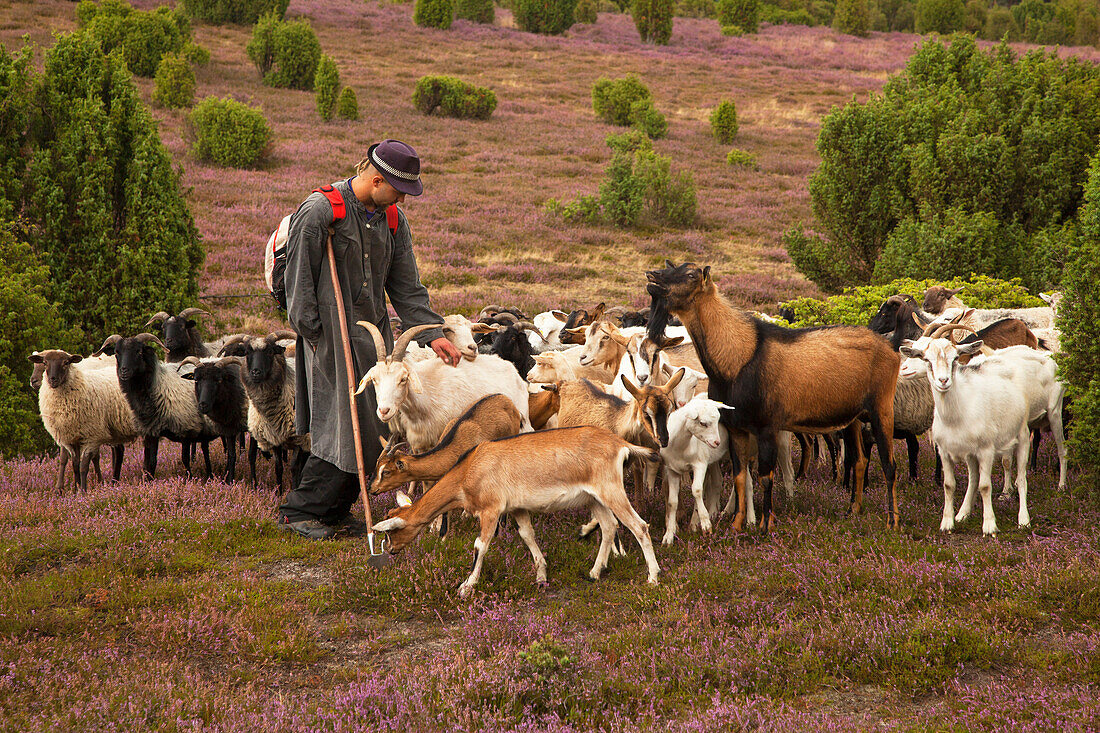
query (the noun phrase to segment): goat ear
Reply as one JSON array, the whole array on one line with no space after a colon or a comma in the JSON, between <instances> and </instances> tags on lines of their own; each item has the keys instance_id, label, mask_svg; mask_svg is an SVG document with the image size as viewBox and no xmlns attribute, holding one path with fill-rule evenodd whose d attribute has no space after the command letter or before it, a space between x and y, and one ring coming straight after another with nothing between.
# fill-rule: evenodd
<instances>
[{"instance_id":1,"label":"goat ear","mask_svg":"<svg viewBox=\"0 0 1100 733\"><path fill-rule=\"evenodd\" d=\"M406 520L400 517L395 517L384 520L375 524L372 529L377 532L384 532L406 528L407 524Z\"/></svg>"},{"instance_id":2,"label":"goat ear","mask_svg":"<svg viewBox=\"0 0 1100 733\"><path fill-rule=\"evenodd\" d=\"M424 390L423 385L417 374L410 368L408 372L409 378L409 386L415 394L422 394Z\"/></svg>"},{"instance_id":3,"label":"goat ear","mask_svg":"<svg viewBox=\"0 0 1100 733\"><path fill-rule=\"evenodd\" d=\"M552 383L548 384L542 384L541 387L542 390L553 392L558 392L560 384L556 383Z\"/></svg>"},{"instance_id":4,"label":"goat ear","mask_svg":"<svg viewBox=\"0 0 1100 733\"><path fill-rule=\"evenodd\" d=\"M621 375L620 378L628 392L636 399L638 399L640 392L639 388L633 384L629 378L624 375Z\"/></svg>"},{"instance_id":5,"label":"goat ear","mask_svg":"<svg viewBox=\"0 0 1100 733\"><path fill-rule=\"evenodd\" d=\"M379 441L382 448L384 450L388 447L388 443L387 439L383 436L379 435Z\"/></svg>"},{"instance_id":6,"label":"goat ear","mask_svg":"<svg viewBox=\"0 0 1100 733\"><path fill-rule=\"evenodd\" d=\"M471 331L474 333L478 333L482 334L487 333L495 333L497 329L494 325L485 323L475 323L471 325Z\"/></svg>"},{"instance_id":7,"label":"goat ear","mask_svg":"<svg viewBox=\"0 0 1100 733\"><path fill-rule=\"evenodd\" d=\"M975 308L970 308L963 311L962 319L966 319L971 317L975 312Z\"/></svg>"},{"instance_id":8,"label":"goat ear","mask_svg":"<svg viewBox=\"0 0 1100 733\"><path fill-rule=\"evenodd\" d=\"M667 393L674 389L681 381L686 373L684 368L680 366L677 370L661 389Z\"/></svg>"},{"instance_id":9,"label":"goat ear","mask_svg":"<svg viewBox=\"0 0 1100 733\"><path fill-rule=\"evenodd\" d=\"M411 506L413 502L409 496L402 491L397 491L396 498L398 506L405 507Z\"/></svg>"},{"instance_id":10,"label":"goat ear","mask_svg":"<svg viewBox=\"0 0 1100 733\"><path fill-rule=\"evenodd\" d=\"M912 346L914 342L907 340L908 343L904 343L900 346L899 353L908 358L923 358L923 351Z\"/></svg>"},{"instance_id":11,"label":"goat ear","mask_svg":"<svg viewBox=\"0 0 1100 733\"><path fill-rule=\"evenodd\" d=\"M568 314L558 310L550 311L551 315L556 319L562 321L564 324L568 319Z\"/></svg>"},{"instance_id":12,"label":"goat ear","mask_svg":"<svg viewBox=\"0 0 1100 733\"><path fill-rule=\"evenodd\" d=\"M1053 299L1051 295L1044 293L1039 293L1039 297L1045 302L1049 305L1051 305Z\"/></svg>"},{"instance_id":13,"label":"goat ear","mask_svg":"<svg viewBox=\"0 0 1100 733\"><path fill-rule=\"evenodd\" d=\"M983 340L976 340L976 341L965 343L956 344L956 349L960 355L973 355L981 352L983 344Z\"/></svg>"},{"instance_id":14,"label":"goat ear","mask_svg":"<svg viewBox=\"0 0 1100 733\"><path fill-rule=\"evenodd\" d=\"M712 281L710 276L711 270L711 266L708 265L703 268L703 282L708 283Z\"/></svg>"},{"instance_id":15,"label":"goat ear","mask_svg":"<svg viewBox=\"0 0 1100 733\"><path fill-rule=\"evenodd\" d=\"M357 395L365 391L367 387L367 385L374 381L373 369L363 376L354 394Z\"/></svg>"},{"instance_id":16,"label":"goat ear","mask_svg":"<svg viewBox=\"0 0 1100 733\"><path fill-rule=\"evenodd\" d=\"M679 345L684 341L684 337L680 336L676 336L678 337L666 338L662 343L662 348L667 348Z\"/></svg>"}]
</instances>

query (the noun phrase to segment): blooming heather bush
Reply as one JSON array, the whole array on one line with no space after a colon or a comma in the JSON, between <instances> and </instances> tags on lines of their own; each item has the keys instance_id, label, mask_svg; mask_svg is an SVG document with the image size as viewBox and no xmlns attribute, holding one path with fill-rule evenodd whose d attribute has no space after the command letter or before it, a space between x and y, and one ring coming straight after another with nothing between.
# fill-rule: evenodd
<instances>
[{"instance_id":1,"label":"blooming heather bush","mask_svg":"<svg viewBox=\"0 0 1100 733\"><path fill-rule=\"evenodd\" d=\"M492 90L475 86L454 77L429 75L421 78L418 82L413 95L413 103L417 110L426 115L431 114L438 109L443 116L464 119L487 119L496 108L496 96Z\"/></svg>"},{"instance_id":2,"label":"blooming heather bush","mask_svg":"<svg viewBox=\"0 0 1100 733\"><path fill-rule=\"evenodd\" d=\"M153 77L164 54L179 52L190 39L190 27L187 18L180 10L172 10L164 5L148 12L133 9L125 0L103 0L102 4L91 0L82 0L77 7L77 16L81 29L99 42L104 51L108 52L120 47L130 71L139 76Z\"/></svg>"},{"instance_id":3,"label":"blooming heather bush","mask_svg":"<svg viewBox=\"0 0 1100 733\"><path fill-rule=\"evenodd\" d=\"M323 121L330 121L335 111L338 92L340 88L340 76L334 60L329 55L322 55L314 78L313 85L317 110Z\"/></svg>"},{"instance_id":4,"label":"blooming heather bush","mask_svg":"<svg viewBox=\"0 0 1100 733\"><path fill-rule=\"evenodd\" d=\"M759 18L759 0L717 0L717 13L719 24L723 31L728 27L736 26L746 33L757 33Z\"/></svg>"},{"instance_id":5,"label":"blooming heather bush","mask_svg":"<svg viewBox=\"0 0 1100 733\"><path fill-rule=\"evenodd\" d=\"M162 309L173 311L194 303L198 293L197 276L204 252L179 185L179 175L159 137L156 125L118 53L108 54L83 33L61 35L45 55L44 71L37 81L36 105L52 125L31 125L19 211L35 233L33 241L41 263L50 269L51 295L64 322L81 325L91 344L113 332L127 333L141 326L152 312Z\"/></svg>"},{"instance_id":6,"label":"blooming heather bush","mask_svg":"<svg viewBox=\"0 0 1100 733\"><path fill-rule=\"evenodd\" d=\"M340 118L348 120L358 120L358 108L357 97L354 89L349 86L343 89L337 101L336 112Z\"/></svg>"},{"instance_id":7,"label":"blooming heather bush","mask_svg":"<svg viewBox=\"0 0 1100 733\"><path fill-rule=\"evenodd\" d=\"M898 294L909 294L919 300L926 289L934 284L954 288L963 288L961 295L969 306L980 308L1012 308L1041 306L1042 300L1029 294L1018 279L1008 281L981 275L972 275L968 278L953 278L949 280L902 278L882 285L860 286L846 289L844 293L822 299L803 297L780 304L792 311L795 317L790 323L798 327L835 324L866 325L887 297Z\"/></svg>"},{"instance_id":8,"label":"blooming heather bush","mask_svg":"<svg viewBox=\"0 0 1100 733\"><path fill-rule=\"evenodd\" d=\"M265 84L272 87L311 90L321 54L320 44L308 20L282 21L273 13L267 13L260 18L254 26L251 39L246 47L247 54L259 71Z\"/></svg>"},{"instance_id":9,"label":"blooming heather bush","mask_svg":"<svg viewBox=\"0 0 1100 733\"><path fill-rule=\"evenodd\" d=\"M456 0L454 13L455 17L483 24L493 24L495 17L495 13L493 0Z\"/></svg>"},{"instance_id":10,"label":"blooming heather bush","mask_svg":"<svg viewBox=\"0 0 1100 733\"><path fill-rule=\"evenodd\" d=\"M598 118L610 124L629 127L632 123L631 115L635 103L640 101L651 102L652 96L648 88L635 74L630 74L617 80L601 76L593 85L591 93L593 109Z\"/></svg>"},{"instance_id":11,"label":"blooming heather bush","mask_svg":"<svg viewBox=\"0 0 1100 733\"><path fill-rule=\"evenodd\" d=\"M242 168L254 166L263 155L270 139L270 131L262 111L229 98L208 97L196 105L190 116L190 123L196 138L193 153L197 158L224 166Z\"/></svg>"},{"instance_id":12,"label":"blooming heather bush","mask_svg":"<svg viewBox=\"0 0 1100 733\"><path fill-rule=\"evenodd\" d=\"M838 0L834 14L833 27L840 32L861 37L866 37L870 29L870 12L867 0Z\"/></svg>"},{"instance_id":13,"label":"blooming heather bush","mask_svg":"<svg viewBox=\"0 0 1100 733\"><path fill-rule=\"evenodd\" d=\"M413 17L414 23L419 26L436 28L445 30L451 27L455 14L452 0L416 0Z\"/></svg>"},{"instance_id":14,"label":"blooming heather bush","mask_svg":"<svg viewBox=\"0 0 1100 733\"><path fill-rule=\"evenodd\" d=\"M1079 215L1080 236L1073 244L1068 255L1064 284L1065 297L1060 313L1061 344L1062 352L1059 361L1060 375L1067 385L1067 396L1073 403L1073 419L1069 435L1070 454L1083 470L1093 493L1100 487L1100 411L1100 295L1100 155L1093 157L1085 187L1085 199Z\"/></svg>"},{"instance_id":15,"label":"blooming heather bush","mask_svg":"<svg viewBox=\"0 0 1100 733\"><path fill-rule=\"evenodd\" d=\"M195 88L195 76L188 61L184 58L175 54L166 54L162 59L155 76L154 81L153 102L159 105L170 108L177 108L188 107L193 103Z\"/></svg>"},{"instance_id":16,"label":"blooming heather bush","mask_svg":"<svg viewBox=\"0 0 1100 733\"><path fill-rule=\"evenodd\" d=\"M916 29L918 33L936 32L946 35L962 29L965 21L965 9L964 0L918 0L916 14Z\"/></svg>"},{"instance_id":17,"label":"blooming heather bush","mask_svg":"<svg viewBox=\"0 0 1100 733\"><path fill-rule=\"evenodd\" d=\"M714 137L720 144L730 144L735 138L738 131L738 121L735 103L731 100L723 100L710 114L710 123Z\"/></svg>"},{"instance_id":18,"label":"blooming heather bush","mask_svg":"<svg viewBox=\"0 0 1100 733\"><path fill-rule=\"evenodd\" d=\"M576 23L587 24L593 24L597 22L599 5L598 0L579 0L574 11L574 18Z\"/></svg>"},{"instance_id":19,"label":"blooming heather bush","mask_svg":"<svg viewBox=\"0 0 1100 733\"><path fill-rule=\"evenodd\" d=\"M574 10L578 0L513 0L513 12L516 24L523 31L553 35L564 33L574 24Z\"/></svg>"},{"instance_id":20,"label":"blooming heather bush","mask_svg":"<svg viewBox=\"0 0 1100 733\"><path fill-rule=\"evenodd\" d=\"M640 37L643 42L659 45L667 45L672 34L674 5L673 0L634 0L632 10L633 19Z\"/></svg>"},{"instance_id":21,"label":"blooming heather bush","mask_svg":"<svg viewBox=\"0 0 1100 733\"><path fill-rule=\"evenodd\" d=\"M755 154L736 148L732 148L727 154L726 160L728 165L758 170L759 167Z\"/></svg>"},{"instance_id":22,"label":"blooming heather bush","mask_svg":"<svg viewBox=\"0 0 1100 733\"><path fill-rule=\"evenodd\" d=\"M1072 222L1079 205L1088 162L1100 140L1100 67L1037 50L1018 60L1006 45L983 51L965 35L947 45L932 38L910 60L906 70L888 81L881 96L835 110L824 119L817 144L822 163L809 182L819 236L790 232L785 239L795 265L822 288L829 289L901 276L926 276L932 269L941 276L964 275L976 268L1002 278L1021 277L1028 287L1038 290L1056 286L1062 277L1057 264L1069 235L1064 227ZM1005 109L1028 109L1027 115L1007 115ZM951 252L946 264L930 252ZM886 258L876 274L880 254Z\"/></svg>"},{"instance_id":23,"label":"blooming heather bush","mask_svg":"<svg viewBox=\"0 0 1100 733\"><path fill-rule=\"evenodd\" d=\"M290 0L181 0L182 7L191 17L215 24L231 23L245 25L256 23L261 16L270 12L280 20L284 15Z\"/></svg>"}]
</instances>

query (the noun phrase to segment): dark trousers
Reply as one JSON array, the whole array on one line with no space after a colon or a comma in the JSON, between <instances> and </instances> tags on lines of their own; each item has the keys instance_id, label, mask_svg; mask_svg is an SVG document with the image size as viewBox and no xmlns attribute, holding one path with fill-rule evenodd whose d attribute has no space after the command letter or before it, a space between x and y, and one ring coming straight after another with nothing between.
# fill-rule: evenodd
<instances>
[{"instance_id":1,"label":"dark trousers","mask_svg":"<svg viewBox=\"0 0 1100 733\"><path fill-rule=\"evenodd\" d=\"M334 465L314 455L310 455L302 470L299 483L287 494L278 511L292 522L314 519L331 524L343 518L359 496L360 490L358 475L351 473L346 473Z\"/></svg>"}]
</instances>

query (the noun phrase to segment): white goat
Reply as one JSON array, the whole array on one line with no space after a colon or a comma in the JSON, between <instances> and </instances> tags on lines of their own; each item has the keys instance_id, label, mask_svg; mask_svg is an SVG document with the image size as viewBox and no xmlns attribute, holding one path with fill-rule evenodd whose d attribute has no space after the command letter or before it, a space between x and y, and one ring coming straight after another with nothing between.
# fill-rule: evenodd
<instances>
[{"instance_id":1,"label":"white goat","mask_svg":"<svg viewBox=\"0 0 1100 733\"><path fill-rule=\"evenodd\" d=\"M441 328L445 337L452 343L459 352L463 359L474 362L478 355L478 346L474 338L474 334L496 332L492 324L474 323L461 314L446 315ZM414 343L410 343L407 348L406 358L416 361L433 359L437 356L433 349Z\"/></svg>"},{"instance_id":2,"label":"white goat","mask_svg":"<svg viewBox=\"0 0 1100 733\"><path fill-rule=\"evenodd\" d=\"M944 507L940 531L949 531L970 512L965 499L958 516L954 515L955 461L966 461L968 468L968 495L972 502L975 486L983 499L983 534L994 535L997 529L992 502L991 472L994 458L1009 453L1015 453L1019 468L1016 483L1020 498L1018 520L1020 527L1031 524L1026 503L1027 488L1026 471L1029 448L1028 405L1012 370L989 358L977 365L959 365L959 355L973 355L979 353L981 341L955 345L945 337L933 338L924 349L907 342L901 349L902 355L921 359L928 365L927 372L935 403L933 435L942 459L944 474Z\"/></svg>"},{"instance_id":3,"label":"white goat","mask_svg":"<svg viewBox=\"0 0 1100 733\"><path fill-rule=\"evenodd\" d=\"M355 394L363 393L369 383L375 387L378 418L407 439L413 452L424 452L438 442L449 422L463 414L477 399L499 392L510 398L522 416L524 433L530 429L527 385L510 363L492 355L483 355L475 362L463 359L454 368L437 359L416 361L404 359L406 350L413 336L437 325L431 324L411 328L400 335L391 354L387 355L382 335L374 325L365 321L359 321L373 336L379 360L360 381Z\"/></svg>"}]
</instances>

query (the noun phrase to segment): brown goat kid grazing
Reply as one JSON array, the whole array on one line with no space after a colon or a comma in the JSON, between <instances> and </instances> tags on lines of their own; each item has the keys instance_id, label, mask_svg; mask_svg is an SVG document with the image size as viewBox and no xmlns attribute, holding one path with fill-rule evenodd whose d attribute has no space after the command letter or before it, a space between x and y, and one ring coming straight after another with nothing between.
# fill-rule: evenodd
<instances>
[{"instance_id":1,"label":"brown goat kid grazing","mask_svg":"<svg viewBox=\"0 0 1100 733\"><path fill-rule=\"evenodd\" d=\"M400 506L390 511L387 519L374 525L374 530L388 533L391 551L399 551L415 538L439 514L454 509L463 509L480 520L480 533L474 543L475 561L471 574L459 587L459 595L466 597L478 581L484 559L501 514L510 513L517 522L519 533L535 561L537 583L546 584L546 561L535 540L530 512L552 512L589 507L601 526L602 540L589 577L598 579L607 562L619 520L636 536L648 566L648 582L656 584L659 571L647 525L629 503L623 484L623 464L632 455L656 461L656 451L631 444L598 427L574 427L535 432L483 443L468 453L414 504L399 494Z\"/></svg>"},{"instance_id":2,"label":"brown goat kid grazing","mask_svg":"<svg viewBox=\"0 0 1100 733\"><path fill-rule=\"evenodd\" d=\"M887 526L899 525L893 453L893 402L900 361L885 339L863 327L837 326L797 329L784 328L759 320L733 307L716 289L709 270L688 262L676 266L667 260L665 269L646 272L652 303L649 333L658 342L671 315L677 315L690 334L709 380L709 397L735 408L722 411L722 422L728 428L748 431L757 437L760 481L763 488L762 527L766 532L775 520L772 508L772 477L777 458L777 433L782 430L820 434L845 428L855 431L858 473L852 489L851 508L853 515L862 511L863 469L867 461L858 438L860 416L866 416L870 421L887 482ZM739 486L739 506L733 525L739 529L745 521L745 498ZM730 458L736 468L739 463L731 440Z\"/></svg>"},{"instance_id":3,"label":"brown goat kid grazing","mask_svg":"<svg viewBox=\"0 0 1100 733\"><path fill-rule=\"evenodd\" d=\"M381 438L384 449L377 462L374 480L370 488L371 494L378 494L400 488L411 481L436 481L453 467L469 450L486 441L512 436L521 433L523 418L509 397L498 393L481 398L463 414L447 425L439 442L427 452L415 455L408 451L408 444L399 445Z\"/></svg>"}]
</instances>

